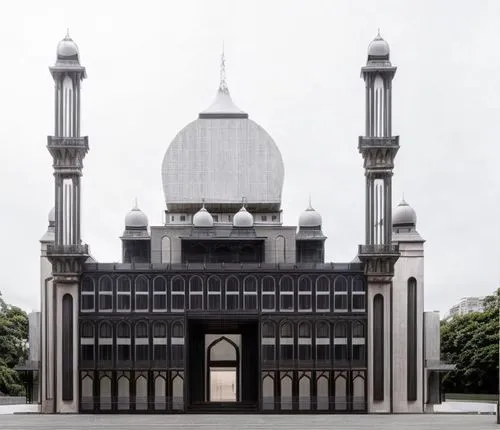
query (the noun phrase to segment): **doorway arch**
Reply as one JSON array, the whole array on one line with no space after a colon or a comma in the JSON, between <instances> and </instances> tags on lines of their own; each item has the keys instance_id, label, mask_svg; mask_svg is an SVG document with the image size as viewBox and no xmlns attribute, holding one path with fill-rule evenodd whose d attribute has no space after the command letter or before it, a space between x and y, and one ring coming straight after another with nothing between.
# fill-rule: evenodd
<instances>
[{"instance_id":1,"label":"doorway arch","mask_svg":"<svg viewBox=\"0 0 500 430\"><path fill-rule=\"evenodd\" d=\"M240 391L240 349L237 344L227 337L223 335L212 341L208 346L206 352L206 374L207 400L210 402L239 402L241 398ZM217 399L216 393L212 392L212 378L216 375L221 374L227 371L228 381L233 381L234 387L234 398L230 397L227 393L222 394L222 387Z\"/></svg>"}]
</instances>

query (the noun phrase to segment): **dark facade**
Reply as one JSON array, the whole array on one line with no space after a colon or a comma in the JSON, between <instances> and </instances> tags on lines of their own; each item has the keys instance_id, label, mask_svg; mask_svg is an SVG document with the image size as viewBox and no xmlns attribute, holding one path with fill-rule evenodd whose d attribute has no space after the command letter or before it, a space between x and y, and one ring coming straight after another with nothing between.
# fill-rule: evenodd
<instances>
[{"instance_id":1,"label":"dark facade","mask_svg":"<svg viewBox=\"0 0 500 430\"><path fill-rule=\"evenodd\" d=\"M325 264L284 267L247 267L239 265L186 266L87 264L81 283L79 323L79 352L80 412L179 412L202 411L305 412L366 412L366 347L367 319L365 297L366 287L361 265L354 263L341 265ZM233 369L236 383L235 396L229 401L212 400L210 377L212 369ZM210 347L220 342L226 343L226 356L211 357Z\"/></svg>"}]
</instances>

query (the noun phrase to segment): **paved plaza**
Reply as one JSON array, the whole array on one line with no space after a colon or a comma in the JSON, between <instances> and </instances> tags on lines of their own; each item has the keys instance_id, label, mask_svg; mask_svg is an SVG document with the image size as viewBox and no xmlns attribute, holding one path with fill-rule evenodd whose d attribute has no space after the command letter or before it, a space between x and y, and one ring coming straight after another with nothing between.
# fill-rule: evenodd
<instances>
[{"instance_id":1,"label":"paved plaza","mask_svg":"<svg viewBox=\"0 0 500 430\"><path fill-rule=\"evenodd\" d=\"M428 414L420 415L262 415L80 415L4 415L0 416L0 429L47 430L85 430L98 429L102 430L157 429L175 430L180 429L214 430L245 429L255 430L260 429L290 430L355 429L386 430L395 429L399 430L410 429L439 430L443 429L464 430L500 429L495 423L497 418L493 415L434 415Z\"/></svg>"}]
</instances>

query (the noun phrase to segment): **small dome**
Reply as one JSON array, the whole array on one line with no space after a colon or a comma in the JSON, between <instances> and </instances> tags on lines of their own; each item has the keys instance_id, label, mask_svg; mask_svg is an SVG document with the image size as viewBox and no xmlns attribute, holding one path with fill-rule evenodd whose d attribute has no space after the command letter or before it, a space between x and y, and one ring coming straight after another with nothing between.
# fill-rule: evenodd
<instances>
[{"instance_id":1,"label":"small dome","mask_svg":"<svg viewBox=\"0 0 500 430\"><path fill-rule=\"evenodd\" d=\"M49 226L54 226L55 224L55 207L53 207L50 211L48 215L48 218Z\"/></svg>"},{"instance_id":2,"label":"small dome","mask_svg":"<svg viewBox=\"0 0 500 430\"><path fill-rule=\"evenodd\" d=\"M236 227L253 227L254 221L253 216L248 212L244 206L234 215L233 220L233 226Z\"/></svg>"},{"instance_id":3,"label":"small dome","mask_svg":"<svg viewBox=\"0 0 500 430\"><path fill-rule=\"evenodd\" d=\"M371 57L388 59L390 54L390 50L389 45L381 36L379 32L375 38L370 44L368 48L368 55L369 59L373 58Z\"/></svg>"},{"instance_id":4,"label":"small dome","mask_svg":"<svg viewBox=\"0 0 500 430\"><path fill-rule=\"evenodd\" d=\"M75 42L70 37L68 32L64 39L60 41L57 47L57 58L60 60L78 60L79 51L77 46Z\"/></svg>"},{"instance_id":5,"label":"small dome","mask_svg":"<svg viewBox=\"0 0 500 430\"><path fill-rule=\"evenodd\" d=\"M148 219L146 215L136 206L125 216L125 227L127 228L131 227L132 228L147 228L148 224Z\"/></svg>"},{"instance_id":6,"label":"small dome","mask_svg":"<svg viewBox=\"0 0 500 430\"><path fill-rule=\"evenodd\" d=\"M405 226L411 225L415 226L417 218L415 210L403 199L399 204L394 210L392 216L392 222L393 226Z\"/></svg>"},{"instance_id":7,"label":"small dome","mask_svg":"<svg viewBox=\"0 0 500 430\"><path fill-rule=\"evenodd\" d=\"M194 214L193 219L193 225L196 227L213 227L214 223L213 217L212 216L206 209L204 205L203 205L201 209L196 213Z\"/></svg>"},{"instance_id":8,"label":"small dome","mask_svg":"<svg viewBox=\"0 0 500 430\"><path fill-rule=\"evenodd\" d=\"M316 211L312 207L310 203L308 208L300 214L299 219L299 228L304 227L321 227L322 223L322 216Z\"/></svg>"}]
</instances>

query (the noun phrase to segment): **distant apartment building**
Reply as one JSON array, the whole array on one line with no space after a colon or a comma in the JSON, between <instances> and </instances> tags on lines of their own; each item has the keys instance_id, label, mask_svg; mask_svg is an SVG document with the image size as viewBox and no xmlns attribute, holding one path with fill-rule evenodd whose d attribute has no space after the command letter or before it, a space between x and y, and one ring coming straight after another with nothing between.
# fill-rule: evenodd
<instances>
[{"instance_id":1,"label":"distant apartment building","mask_svg":"<svg viewBox=\"0 0 500 430\"><path fill-rule=\"evenodd\" d=\"M460 316L465 315L472 312L484 312L484 297L463 297L458 303L451 307L445 319L450 319L456 316Z\"/></svg>"}]
</instances>

